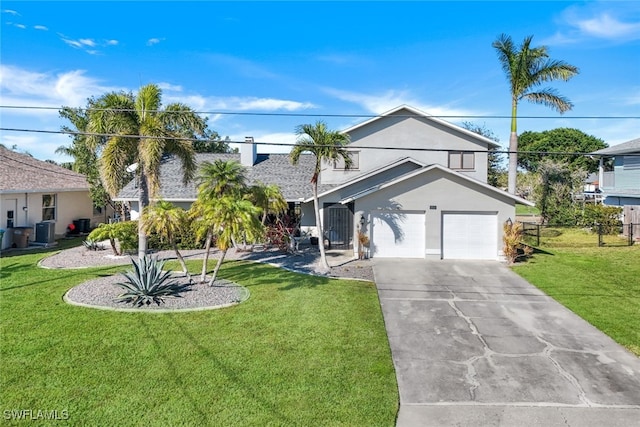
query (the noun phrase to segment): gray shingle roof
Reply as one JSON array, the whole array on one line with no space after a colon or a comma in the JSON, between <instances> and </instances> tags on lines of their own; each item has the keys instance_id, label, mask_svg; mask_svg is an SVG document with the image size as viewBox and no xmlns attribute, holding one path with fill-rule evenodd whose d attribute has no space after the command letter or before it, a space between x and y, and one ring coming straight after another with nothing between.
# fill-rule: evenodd
<instances>
[{"instance_id":1,"label":"gray shingle roof","mask_svg":"<svg viewBox=\"0 0 640 427\"><path fill-rule=\"evenodd\" d=\"M89 189L89 185L84 175L71 171L60 166L39 160L27 155L16 152L0 146L0 193L33 192L83 191Z\"/></svg>"},{"instance_id":2,"label":"gray shingle roof","mask_svg":"<svg viewBox=\"0 0 640 427\"><path fill-rule=\"evenodd\" d=\"M606 148L596 151L591 154L606 154L610 155L621 154L625 154L640 153L640 138L638 138L633 140Z\"/></svg>"},{"instance_id":3,"label":"gray shingle roof","mask_svg":"<svg viewBox=\"0 0 640 427\"><path fill-rule=\"evenodd\" d=\"M256 162L253 166L247 168L247 175L250 184L261 182L265 184L275 184L279 186L286 200L295 201L312 196L312 188L310 182L315 164L315 156L308 154L301 155L298 166L292 166L288 154L258 154ZM192 201L196 199L197 193L197 184L196 179L184 186L182 180L182 172L180 160L171 156L163 161L160 171L160 192L157 197L168 201ZM196 155L196 162L200 164L205 161L213 162L217 159L226 160L234 160L240 162L240 154L200 153ZM130 181L119 193L117 200L137 200L138 192L134 181ZM320 186L319 192L329 188L328 186Z\"/></svg>"}]
</instances>

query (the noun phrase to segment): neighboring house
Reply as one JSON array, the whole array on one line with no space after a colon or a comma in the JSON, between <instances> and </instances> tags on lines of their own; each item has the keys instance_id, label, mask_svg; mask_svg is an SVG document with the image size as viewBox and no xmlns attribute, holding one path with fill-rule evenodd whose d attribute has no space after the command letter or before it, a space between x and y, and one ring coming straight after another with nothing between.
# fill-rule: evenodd
<instances>
[{"instance_id":1,"label":"neighboring house","mask_svg":"<svg viewBox=\"0 0 640 427\"><path fill-rule=\"evenodd\" d=\"M325 164L320 177L319 198L324 229L334 248L357 250L358 232L363 231L370 239L369 254L374 257L396 257L468 259L499 259L502 254L503 222L515 218L515 203L534 205L487 184L488 149L498 146L489 139L429 115L412 107L400 106L382 115L342 131L350 136L351 142L348 147L354 163L348 171L341 162ZM310 180L315 159L312 155L303 155L298 166L292 166L286 154L257 154L255 145L249 142L242 145L240 154L199 154L197 160L234 159L247 166L250 180L279 185L286 199L293 205L299 204L303 216L301 227L314 233L316 224ZM178 160L168 159L162 164L159 197L188 207L196 197L196 183L181 186L181 172ZM137 189L132 181L119 195L118 200L130 202L133 211L137 210Z\"/></svg>"},{"instance_id":2,"label":"neighboring house","mask_svg":"<svg viewBox=\"0 0 640 427\"><path fill-rule=\"evenodd\" d=\"M105 221L105 214L95 212L89 193L89 184L84 176L54 164L38 160L30 156L16 152L0 146L0 229L8 230L4 235L0 249L12 247L12 229L25 226L30 235L29 240L35 242L37 230L43 230L42 226L36 227L38 223L47 223L46 230L53 232L54 236L64 235L69 224L76 220L84 218L89 219L91 225Z\"/></svg>"},{"instance_id":3,"label":"neighboring house","mask_svg":"<svg viewBox=\"0 0 640 427\"><path fill-rule=\"evenodd\" d=\"M599 178L600 188L605 198L603 204L616 206L635 205L640 205L640 137L633 140L593 152L592 154L600 156Z\"/></svg>"},{"instance_id":4,"label":"neighboring house","mask_svg":"<svg viewBox=\"0 0 640 427\"><path fill-rule=\"evenodd\" d=\"M622 206L624 215L623 222L627 223L640 224L640 137L633 140L593 152L592 154L600 156L599 175L600 189L604 198L604 205ZM640 234L640 226L634 231L634 235Z\"/></svg>"}]
</instances>

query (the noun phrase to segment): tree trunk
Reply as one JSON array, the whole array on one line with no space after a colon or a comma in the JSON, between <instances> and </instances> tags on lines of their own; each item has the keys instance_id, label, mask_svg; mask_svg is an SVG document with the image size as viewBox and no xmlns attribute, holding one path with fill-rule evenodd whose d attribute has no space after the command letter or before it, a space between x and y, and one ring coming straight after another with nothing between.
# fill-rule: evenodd
<instances>
[{"instance_id":1,"label":"tree trunk","mask_svg":"<svg viewBox=\"0 0 640 427\"><path fill-rule=\"evenodd\" d=\"M191 281L191 277L183 257L179 251L177 244L173 243L173 247L180 264L182 267L184 275L189 278L189 281Z\"/></svg>"},{"instance_id":2,"label":"tree trunk","mask_svg":"<svg viewBox=\"0 0 640 427\"><path fill-rule=\"evenodd\" d=\"M121 255L117 248L116 242L114 238L110 237L109 239L110 243L111 246L115 256L117 256Z\"/></svg>"},{"instance_id":3,"label":"tree trunk","mask_svg":"<svg viewBox=\"0 0 640 427\"><path fill-rule=\"evenodd\" d=\"M512 99L512 105L511 122L509 146L508 179L508 192L515 195L517 186L516 184L517 176L518 143L517 128L517 107L518 101L515 95Z\"/></svg>"},{"instance_id":4,"label":"tree trunk","mask_svg":"<svg viewBox=\"0 0 640 427\"><path fill-rule=\"evenodd\" d=\"M317 180L314 184L314 205L316 220L316 225L319 235L318 239L318 243L320 251L320 266L325 272L330 270L330 267L327 261L324 245L324 235L322 223L320 217L319 201L317 194Z\"/></svg>"},{"instance_id":5,"label":"tree trunk","mask_svg":"<svg viewBox=\"0 0 640 427\"><path fill-rule=\"evenodd\" d=\"M145 174L143 168L139 168L142 169L139 175L139 206L138 229L138 236L139 240L138 249L138 259L143 259L147 252L147 237L143 227L141 217L144 210L149 204L149 192L147 179Z\"/></svg>"},{"instance_id":6,"label":"tree trunk","mask_svg":"<svg viewBox=\"0 0 640 427\"><path fill-rule=\"evenodd\" d=\"M517 186L516 184L517 174L518 154L517 156L518 144L518 138L516 133L512 132L510 135L509 150L509 158L508 181L508 192L515 195Z\"/></svg>"},{"instance_id":7,"label":"tree trunk","mask_svg":"<svg viewBox=\"0 0 640 427\"><path fill-rule=\"evenodd\" d=\"M212 240L213 235L209 232L208 231L205 247L205 253L202 268L200 280L200 283L205 283L206 281L206 276L208 260L210 252Z\"/></svg>"},{"instance_id":8,"label":"tree trunk","mask_svg":"<svg viewBox=\"0 0 640 427\"><path fill-rule=\"evenodd\" d=\"M228 249L224 249L226 250L223 250L219 260L218 261L214 270L213 275L209 283L209 286L213 286L218 273L222 263L226 255Z\"/></svg>"}]
</instances>

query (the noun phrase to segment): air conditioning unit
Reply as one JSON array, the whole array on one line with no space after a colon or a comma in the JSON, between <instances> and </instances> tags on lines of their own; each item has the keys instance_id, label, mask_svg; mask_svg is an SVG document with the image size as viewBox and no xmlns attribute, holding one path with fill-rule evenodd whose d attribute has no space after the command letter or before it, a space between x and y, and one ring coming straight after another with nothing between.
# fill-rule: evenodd
<instances>
[{"instance_id":1,"label":"air conditioning unit","mask_svg":"<svg viewBox=\"0 0 640 427\"><path fill-rule=\"evenodd\" d=\"M55 222L42 222L40 223L36 223L36 237L35 241L38 243L42 243L49 244L55 242Z\"/></svg>"}]
</instances>

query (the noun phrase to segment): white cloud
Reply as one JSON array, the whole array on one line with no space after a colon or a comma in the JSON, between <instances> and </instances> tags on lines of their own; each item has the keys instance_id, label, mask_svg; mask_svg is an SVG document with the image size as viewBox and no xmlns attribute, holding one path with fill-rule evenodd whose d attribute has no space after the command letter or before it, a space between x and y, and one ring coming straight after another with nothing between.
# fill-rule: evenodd
<instances>
[{"instance_id":1,"label":"white cloud","mask_svg":"<svg viewBox=\"0 0 640 427\"><path fill-rule=\"evenodd\" d=\"M97 80L86 76L84 70L74 70L56 74L35 72L12 66L0 65L0 93L5 105L33 106L46 107L59 107L63 105L75 107L85 106L88 97L102 94L117 89L100 85ZM25 110L24 113L37 114L42 114L47 111Z\"/></svg>"},{"instance_id":2,"label":"white cloud","mask_svg":"<svg viewBox=\"0 0 640 427\"><path fill-rule=\"evenodd\" d=\"M384 93L378 94L365 94L352 92L330 88L324 88L325 92L341 100L355 103L371 113L380 114L404 104L417 108L433 116L468 116L479 115L479 113L463 109L453 108L446 105L436 105L425 103L415 98L407 91L389 90Z\"/></svg>"},{"instance_id":3,"label":"white cloud","mask_svg":"<svg viewBox=\"0 0 640 427\"><path fill-rule=\"evenodd\" d=\"M71 141L69 135L53 134L48 134L45 138L41 134L31 133L32 134L4 132L0 136L0 142L8 148L15 146L18 151L24 153L28 153L41 160L51 159L59 163L72 160L67 156L55 153L55 150L61 146L65 146L69 145Z\"/></svg>"},{"instance_id":4,"label":"white cloud","mask_svg":"<svg viewBox=\"0 0 640 427\"><path fill-rule=\"evenodd\" d=\"M600 38L611 39L629 38L634 39L640 38L640 22L633 23L625 22L618 20L606 13L600 15L589 19L575 21L571 24L578 28L584 34Z\"/></svg>"},{"instance_id":5,"label":"white cloud","mask_svg":"<svg viewBox=\"0 0 640 427\"><path fill-rule=\"evenodd\" d=\"M241 111L262 111L266 112L275 111L285 111L289 112L310 109L315 107L313 103L270 98L244 97L204 97L200 95L176 95L167 93L164 99L168 102L181 102L186 104L198 111L216 111L220 110Z\"/></svg>"},{"instance_id":6,"label":"white cloud","mask_svg":"<svg viewBox=\"0 0 640 427\"><path fill-rule=\"evenodd\" d=\"M76 49L84 50L86 52L92 55L100 54L102 52L93 48L100 47L105 47L118 45L118 41L114 39L105 40L99 41L89 38L73 39L62 34L58 33L58 35L64 43Z\"/></svg>"},{"instance_id":7,"label":"white cloud","mask_svg":"<svg viewBox=\"0 0 640 427\"><path fill-rule=\"evenodd\" d=\"M118 40L113 39L105 41L107 42L104 43L109 46L114 46L119 44Z\"/></svg>"},{"instance_id":8,"label":"white cloud","mask_svg":"<svg viewBox=\"0 0 640 427\"><path fill-rule=\"evenodd\" d=\"M159 88L163 90L163 91L167 91L182 92L183 88L179 85L174 85L169 83L163 82L157 84Z\"/></svg>"},{"instance_id":9,"label":"white cloud","mask_svg":"<svg viewBox=\"0 0 640 427\"><path fill-rule=\"evenodd\" d=\"M544 40L545 44L568 44L581 42L587 39L596 39L619 42L631 41L640 39L640 9L637 2L615 2L616 7L612 8L609 2L589 2L580 6L572 6L564 10L557 21L561 28L552 36Z\"/></svg>"},{"instance_id":10,"label":"white cloud","mask_svg":"<svg viewBox=\"0 0 640 427\"><path fill-rule=\"evenodd\" d=\"M159 43L164 40L166 39L162 38L152 38L147 41L147 46L152 46Z\"/></svg>"},{"instance_id":11,"label":"white cloud","mask_svg":"<svg viewBox=\"0 0 640 427\"><path fill-rule=\"evenodd\" d=\"M22 24L20 24L14 23L13 25L18 28L22 29L26 29L26 26Z\"/></svg>"},{"instance_id":12,"label":"white cloud","mask_svg":"<svg viewBox=\"0 0 640 427\"><path fill-rule=\"evenodd\" d=\"M1 12L4 13L16 16L21 16L17 11L9 9L5 9Z\"/></svg>"},{"instance_id":13,"label":"white cloud","mask_svg":"<svg viewBox=\"0 0 640 427\"><path fill-rule=\"evenodd\" d=\"M48 31L48 27L41 25L35 25L33 28L37 30L44 31Z\"/></svg>"}]
</instances>

